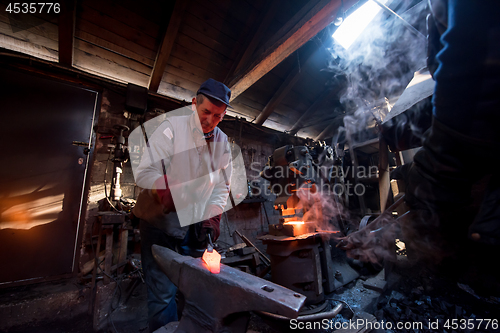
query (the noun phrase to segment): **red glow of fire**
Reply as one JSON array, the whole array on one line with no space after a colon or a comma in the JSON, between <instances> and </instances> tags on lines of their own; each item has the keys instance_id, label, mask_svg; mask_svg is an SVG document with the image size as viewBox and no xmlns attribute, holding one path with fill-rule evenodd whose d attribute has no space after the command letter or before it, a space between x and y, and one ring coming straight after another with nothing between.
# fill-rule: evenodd
<instances>
[{"instance_id":1,"label":"red glow of fire","mask_svg":"<svg viewBox=\"0 0 500 333\"><path fill-rule=\"evenodd\" d=\"M208 252L208 250L205 250L204 255L203 253L202 259L206 264L211 273L216 274L220 273L220 266L221 256L215 249L211 252Z\"/></svg>"},{"instance_id":2,"label":"red glow of fire","mask_svg":"<svg viewBox=\"0 0 500 333\"><path fill-rule=\"evenodd\" d=\"M306 222L302 221L289 221L287 222L283 223L285 224L303 224Z\"/></svg>"}]
</instances>

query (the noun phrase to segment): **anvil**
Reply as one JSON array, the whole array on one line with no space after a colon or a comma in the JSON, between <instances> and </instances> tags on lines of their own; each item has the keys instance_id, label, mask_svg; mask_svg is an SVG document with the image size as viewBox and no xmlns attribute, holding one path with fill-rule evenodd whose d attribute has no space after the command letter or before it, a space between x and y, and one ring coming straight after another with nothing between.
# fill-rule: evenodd
<instances>
[{"instance_id":1,"label":"anvil","mask_svg":"<svg viewBox=\"0 0 500 333\"><path fill-rule=\"evenodd\" d=\"M165 274L178 288L185 298L185 304L180 322L175 330L167 330L162 332L190 333L217 332L246 332L246 328L250 315L249 311L263 311L281 315L292 319L298 317L299 311L307 298L303 295L268 281L222 264L219 275L211 273L202 259L183 256L167 248L153 244L152 251L155 259ZM166 328L173 326L168 324Z\"/></svg>"}]
</instances>

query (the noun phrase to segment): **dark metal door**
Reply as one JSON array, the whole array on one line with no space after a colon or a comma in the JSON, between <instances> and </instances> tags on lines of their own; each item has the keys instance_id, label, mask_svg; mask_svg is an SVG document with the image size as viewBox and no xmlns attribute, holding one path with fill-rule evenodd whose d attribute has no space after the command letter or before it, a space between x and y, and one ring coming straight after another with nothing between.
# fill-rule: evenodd
<instances>
[{"instance_id":1,"label":"dark metal door","mask_svg":"<svg viewBox=\"0 0 500 333\"><path fill-rule=\"evenodd\" d=\"M83 197L89 161L83 147L73 145L73 141L91 142L98 93L24 72L0 68L0 130L1 148L0 171L0 286L23 281L29 283L73 272L77 266L75 262L79 231L83 221L81 212L87 199Z\"/></svg>"}]
</instances>

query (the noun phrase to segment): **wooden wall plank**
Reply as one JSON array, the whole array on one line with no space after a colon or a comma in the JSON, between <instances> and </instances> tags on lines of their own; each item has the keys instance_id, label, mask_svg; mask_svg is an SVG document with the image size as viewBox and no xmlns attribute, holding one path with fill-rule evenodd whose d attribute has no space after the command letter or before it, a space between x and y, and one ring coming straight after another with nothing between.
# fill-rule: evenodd
<instances>
[{"instance_id":1,"label":"wooden wall plank","mask_svg":"<svg viewBox=\"0 0 500 333\"><path fill-rule=\"evenodd\" d=\"M0 47L14 51L19 52L49 61L58 61L58 27L55 23L45 20L46 16L40 17L29 14L25 14L25 19L21 21L10 20L5 10L7 5L1 2L0 7ZM12 28L11 23L13 24L14 29Z\"/></svg>"},{"instance_id":2,"label":"wooden wall plank","mask_svg":"<svg viewBox=\"0 0 500 333\"><path fill-rule=\"evenodd\" d=\"M114 62L91 55L79 49L75 49L74 58L74 67L90 73L105 77L119 82L136 84L145 87L149 79L148 75L136 71L122 66Z\"/></svg>"},{"instance_id":3,"label":"wooden wall plank","mask_svg":"<svg viewBox=\"0 0 500 333\"><path fill-rule=\"evenodd\" d=\"M13 24L13 26L21 30L30 29L28 30L34 34L46 37L55 41L58 41L58 28L57 24L53 22L47 21L43 18L34 16L35 15L27 14L26 18L22 22L22 26L17 25L18 22L14 20L10 20L7 14L6 9L6 5L0 2L0 22L3 22L9 25Z\"/></svg>"},{"instance_id":4,"label":"wooden wall plank","mask_svg":"<svg viewBox=\"0 0 500 333\"><path fill-rule=\"evenodd\" d=\"M229 23L224 21L222 16L213 11L210 7L206 7L203 2L196 2L189 8L189 12L203 22L204 22L222 33L237 41L240 35L239 32L242 28L239 24L233 25Z\"/></svg>"},{"instance_id":5,"label":"wooden wall plank","mask_svg":"<svg viewBox=\"0 0 500 333\"><path fill-rule=\"evenodd\" d=\"M261 80L257 82L248 89L245 93L245 97L249 97L258 101L264 106L274 94L277 89L279 88L283 81L283 80L272 72L267 75L265 80Z\"/></svg>"},{"instance_id":6,"label":"wooden wall plank","mask_svg":"<svg viewBox=\"0 0 500 333\"><path fill-rule=\"evenodd\" d=\"M217 73L226 73L228 69L215 63L206 57L200 55L194 51L192 51L187 48L180 45L176 43L173 47L172 56L182 59L186 59L189 63L213 73L217 76Z\"/></svg>"},{"instance_id":7,"label":"wooden wall plank","mask_svg":"<svg viewBox=\"0 0 500 333\"><path fill-rule=\"evenodd\" d=\"M116 18L122 23L155 39L159 38L160 30L160 26L148 19L139 15L134 11L137 10L137 4L134 8L134 10L130 10L122 6L117 2L97 0L85 0L84 4L108 16Z\"/></svg>"},{"instance_id":8,"label":"wooden wall plank","mask_svg":"<svg viewBox=\"0 0 500 333\"><path fill-rule=\"evenodd\" d=\"M141 0L140 2L136 0L112 0L126 9L133 12L149 21L154 23L161 27L165 21L165 6L170 6L171 0L166 1L150 0Z\"/></svg>"},{"instance_id":9,"label":"wooden wall plank","mask_svg":"<svg viewBox=\"0 0 500 333\"><path fill-rule=\"evenodd\" d=\"M195 92L190 91L186 89L172 84L163 80L162 81L158 90L158 93L178 100L181 101L185 101L189 103L191 103L192 99L194 96Z\"/></svg>"},{"instance_id":10,"label":"wooden wall plank","mask_svg":"<svg viewBox=\"0 0 500 333\"><path fill-rule=\"evenodd\" d=\"M200 85L200 83L194 82L186 79L186 78L178 76L174 74L165 72L163 76L162 81L164 81L173 85L174 85L185 88L185 89L190 91L194 94L198 89Z\"/></svg>"},{"instance_id":11,"label":"wooden wall plank","mask_svg":"<svg viewBox=\"0 0 500 333\"><path fill-rule=\"evenodd\" d=\"M171 66L183 71L184 71L185 75L191 76L192 75L199 78L205 78L203 79L212 78L220 81L220 76L205 69L199 67L187 62L183 59L178 58L171 54L167 67Z\"/></svg>"},{"instance_id":12,"label":"wooden wall plank","mask_svg":"<svg viewBox=\"0 0 500 333\"><path fill-rule=\"evenodd\" d=\"M239 102L235 100L231 104L237 113L240 113L248 115L251 119L251 121L252 121L257 117L260 112L260 109L255 109L241 102Z\"/></svg>"},{"instance_id":13,"label":"wooden wall plank","mask_svg":"<svg viewBox=\"0 0 500 333\"><path fill-rule=\"evenodd\" d=\"M100 38L95 40L97 41L102 40L107 42L127 49L136 54L141 55L145 57L154 61L156 55L156 51L139 45L134 42L127 39L115 33L102 28L91 22L77 17L76 28L76 36L80 38L85 39L81 33L79 32L83 32L94 36ZM101 47L107 48L107 46L103 44L98 43Z\"/></svg>"},{"instance_id":14,"label":"wooden wall plank","mask_svg":"<svg viewBox=\"0 0 500 333\"><path fill-rule=\"evenodd\" d=\"M274 113L278 114L280 116L286 117L291 123L294 119L298 119L302 113L302 111L297 109L293 107L286 106L282 104L281 104L275 109Z\"/></svg>"},{"instance_id":15,"label":"wooden wall plank","mask_svg":"<svg viewBox=\"0 0 500 333\"><path fill-rule=\"evenodd\" d=\"M0 33L13 38L24 42L27 44L31 44L34 46L41 46L48 49L53 50L57 53L58 49L58 44L57 40L52 39L40 34L44 32L38 27L28 28L30 29L18 30L17 32L13 32L10 25L4 22L0 22ZM43 51L42 54L46 54Z\"/></svg>"},{"instance_id":16,"label":"wooden wall plank","mask_svg":"<svg viewBox=\"0 0 500 333\"><path fill-rule=\"evenodd\" d=\"M75 38L105 49L116 53L139 62L143 64L152 68L154 64L154 60L143 56L134 52L127 48L119 46L115 44L80 30L77 30L75 34Z\"/></svg>"},{"instance_id":17,"label":"wooden wall plank","mask_svg":"<svg viewBox=\"0 0 500 333\"><path fill-rule=\"evenodd\" d=\"M212 39L227 47L234 49L238 49L244 43L236 38L232 38L214 27L207 22L195 16L191 12L187 11L185 15L183 26L188 26L195 30L199 32L208 38Z\"/></svg>"},{"instance_id":18,"label":"wooden wall plank","mask_svg":"<svg viewBox=\"0 0 500 333\"><path fill-rule=\"evenodd\" d=\"M0 47L10 50L23 53L32 56L45 60L52 61L58 61L58 52L54 50L22 40L0 33Z\"/></svg>"},{"instance_id":19,"label":"wooden wall plank","mask_svg":"<svg viewBox=\"0 0 500 333\"><path fill-rule=\"evenodd\" d=\"M266 122L266 127L276 130L280 132L284 132L287 130L287 126L282 124L281 123L276 121L273 119L268 119Z\"/></svg>"},{"instance_id":20,"label":"wooden wall plank","mask_svg":"<svg viewBox=\"0 0 500 333\"><path fill-rule=\"evenodd\" d=\"M205 77L199 76L195 74L188 73L185 71L173 66L169 65L167 65L164 75L171 74L189 81L197 83L199 85L204 82L207 78Z\"/></svg>"},{"instance_id":21,"label":"wooden wall plank","mask_svg":"<svg viewBox=\"0 0 500 333\"><path fill-rule=\"evenodd\" d=\"M218 21L220 27L224 29L220 31L234 30L230 33L234 33L236 38L241 38L243 31L245 35L250 31L257 18L257 11L252 10L236 18L231 7L237 8L241 1L231 1L226 3L226 6L218 0L210 2L202 0L195 0L194 5L202 9L206 16L210 17L211 23L214 21Z\"/></svg>"},{"instance_id":22,"label":"wooden wall plank","mask_svg":"<svg viewBox=\"0 0 500 333\"><path fill-rule=\"evenodd\" d=\"M189 77L195 77L201 79L205 79L211 77L215 79L213 74L205 69L196 66L192 64L187 62L183 59L178 58L172 54L166 68L175 68L175 71L178 71L178 73L184 73L181 75L185 75Z\"/></svg>"},{"instance_id":23,"label":"wooden wall plank","mask_svg":"<svg viewBox=\"0 0 500 333\"><path fill-rule=\"evenodd\" d=\"M244 1L222 0L212 0L210 3L210 7L215 9L216 12L220 13L224 20L233 23L236 21L243 26L252 27L253 22L248 22L249 16L254 15L254 16L260 12L252 6Z\"/></svg>"},{"instance_id":24,"label":"wooden wall plank","mask_svg":"<svg viewBox=\"0 0 500 333\"><path fill-rule=\"evenodd\" d=\"M237 51L234 47L227 46L201 32L186 24L184 24L179 28L179 32L186 36L192 39L209 48L214 52L222 54L225 57L229 59L233 59L236 57Z\"/></svg>"},{"instance_id":25,"label":"wooden wall plank","mask_svg":"<svg viewBox=\"0 0 500 333\"><path fill-rule=\"evenodd\" d=\"M243 0L246 2L253 6L253 7L259 11L260 11L264 10L269 2L269 0ZM281 1L279 0L270 0L273 1Z\"/></svg>"},{"instance_id":26,"label":"wooden wall plank","mask_svg":"<svg viewBox=\"0 0 500 333\"><path fill-rule=\"evenodd\" d=\"M82 19L93 23L101 28L114 33L128 40L151 50L156 50L158 46L158 41L154 38L123 23L116 19L97 11L90 7L85 5L85 1L79 8L82 9L76 14Z\"/></svg>"},{"instance_id":27,"label":"wooden wall plank","mask_svg":"<svg viewBox=\"0 0 500 333\"><path fill-rule=\"evenodd\" d=\"M255 100L256 99L249 98L246 96L238 96L240 97L236 100L234 100L234 101L251 108L254 110L258 111L260 113L262 109L263 109L265 105ZM232 105L233 101L231 104Z\"/></svg>"},{"instance_id":28,"label":"wooden wall plank","mask_svg":"<svg viewBox=\"0 0 500 333\"><path fill-rule=\"evenodd\" d=\"M75 44L75 48L87 53L98 57L103 59L108 60L121 66L144 74L149 75L151 71L151 67L145 65L141 63L131 59L126 58L115 53L81 40L76 39Z\"/></svg>"},{"instance_id":29,"label":"wooden wall plank","mask_svg":"<svg viewBox=\"0 0 500 333\"><path fill-rule=\"evenodd\" d=\"M195 52L200 56L209 59L213 63L219 65L221 69L225 67L225 73L231 68L232 60L219 53L216 51L212 50L199 42L181 33L179 33L177 37L176 44L177 44Z\"/></svg>"},{"instance_id":30,"label":"wooden wall plank","mask_svg":"<svg viewBox=\"0 0 500 333\"><path fill-rule=\"evenodd\" d=\"M266 121L268 120L271 122L275 122L280 123L280 124L282 127L282 131L286 131L292 124L292 123L289 117L281 115L277 113L273 113ZM267 123L266 127L268 125Z\"/></svg>"}]
</instances>

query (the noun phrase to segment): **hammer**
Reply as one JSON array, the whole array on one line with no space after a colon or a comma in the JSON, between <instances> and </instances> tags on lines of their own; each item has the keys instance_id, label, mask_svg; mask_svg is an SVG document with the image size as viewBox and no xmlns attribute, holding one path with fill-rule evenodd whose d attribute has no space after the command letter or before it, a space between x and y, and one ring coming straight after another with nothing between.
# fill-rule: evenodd
<instances>
[{"instance_id":1,"label":"hammer","mask_svg":"<svg viewBox=\"0 0 500 333\"><path fill-rule=\"evenodd\" d=\"M185 306L179 323L171 323L155 332L198 333L219 333L224 332L245 333L250 316L249 311L264 311L281 315L293 319L298 317L299 311L307 298L303 295L281 286L222 264L219 274L212 274L200 258L194 258L187 256L183 256L167 248L156 245L152 246L153 255L162 270L185 297Z\"/></svg>"}]
</instances>

